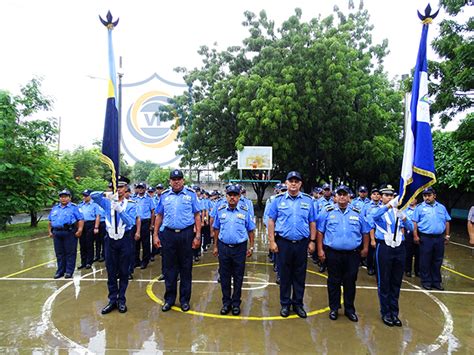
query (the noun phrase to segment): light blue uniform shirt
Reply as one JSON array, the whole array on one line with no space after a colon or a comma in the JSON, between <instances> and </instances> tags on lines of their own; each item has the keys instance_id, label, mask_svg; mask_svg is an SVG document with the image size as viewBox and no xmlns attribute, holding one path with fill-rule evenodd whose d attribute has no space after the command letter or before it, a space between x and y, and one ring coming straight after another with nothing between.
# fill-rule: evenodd
<instances>
[{"instance_id":1,"label":"light blue uniform shirt","mask_svg":"<svg viewBox=\"0 0 474 355\"><path fill-rule=\"evenodd\" d=\"M134 226L136 222L137 212L137 203L132 200L128 200L125 210L117 214L118 218L118 224L121 220L126 227L125 230L127 231L131 230ZM103 196L103 193L99 191L95 191L90 195L96 204L97 203L104 210L106 219L112 225L111 216L111 201ZM121 204L123 207L125 199L123 200Z\"/></svg>"},{"instance_id":2,"label":"light blue uniform shirt","mask_svg":"<svg viewBox=\"0 0 474 355\"><path fill-rule=\"evenodd\" d=\"M153 200L149 195L145 194L142 196L138 195L134 197L134 199L137 203L138 207L137 211L140 218L141 219L150 219L152 215L152 210L156 209L155 208L153 201Z\"/></svg>"},{"instance_id":3,"label":"light blue uniform shirt","mask_svg":"<svg viewBox=\"0 0 474 355\"><path fill-rule=\"evenodd\" d=\"M441 234L445 231L446 227L446 222L450 221L451 219L446 209L443 205L436 201L431 205L424 202L416 207L412 217L413 222L416 222L418 227L418 231L427 234Z\"/></svg>"},{"instance_id":4,"label":"light blue uniform shirt","mask_svg":"<svg viewBox=\"0 0 474 355\"><path fill-rule=\"evenodd\" d=\"M254 217L254 209L253 202L249 199L242 195L241 194L240 201L242 201L247 205L248 209L249 212L252 218Z\"/></svg>"},{"instance_id":5,"label":"light blue uniform shirt","mask_svg":"<svg viewBox=\"0 0 474 355\"><path fill-rule=\"evenodd\" d=\"M87 203L83 201L78 205L79 211L83 214L85 222L86 221L95 221L97 215L101 215L101 209L99 205L92 201L87 202Z\"/></svg>"},{"instance_id":6,"label":"light blue uniform shirt","mask_svg":"<svg viewBox=\"0 0 474 355\"><path fill-rule=\"evenodd\" d=\"M323 244L331 248L338 250L354 250L359 247L362 241L363 234L367 234L371 229L365 218L359 213L355 211L352 206L348 205L344 212L340 209L338 205L326 207L326 210L322 212L318 221L317 229L324 234Z\"/></svg>"},{"instance_id":7,"label":"light blue uniform shirt","mask_svg":"<svg viewBox=\"0 0 474 355\"><path fill-rule=\"evenodd\" d=\"M72 225L77 221L84 219L82 214L77 206L73 203L69 202L67 205L63 206L60 203L54 206L50 212L48 218L53 228L62 228L66 224Z\"/></svg>"},{"instance_id":8,"label":"light blue uniform shirt","mask_svg":"<svg viewBox=\"0 0 474 355\"><path fill-rule=\"evenodd\" d=\"M165 190L162 194L157 210L157 214L161 214L163 217L163 226L172 229L183 229L192 225L195 223L194 214L201 211L200 210L199 202L195 193L192 189L185 187L182 190L176 193L171 189Z\"/></svg>"},{"instance_id":9,"label":"light blue uniform shirt","mask_svg":"<svg viewBox=\"0 0 474 355\"><path fill-rule=\"evenodd\" d=\"M311 196L300 192L296 197L292 197L286 192L282 194L279 194L271 204L268 216L275 222L275 232L286 239L291 240L300 240L304 238L309 238L310 234L310 223L316 220L313 203Z\"/></svg>"},{"instance_id":10,"label":"light blue uniform shirt","mask_svg":"<svg viewBox=\"0 0 474 355\"><path fill-rule=\"evenodd\" d=\"M276 197L278 195L273 195L269 197L266 202L263 217L263 222L266 227L268 227L268 215L270 208L270 207L272 203Z\"/></svg>"},{"instance_id":11,"label":"light blue uniform shirt","mask_svg":"<svg viewBox=\"0 0 474 355\"><path fill-rule=\"evenodd\" d=\"M395 233L396 216L392 208L389 210L386 206L382 206L373 212L372 217L372 222L371 227L375 229L375 238L378 240L385 240L385 234L375 227L377 225L384 230L387 231L387 222L385 218L386 213L391 221L390 230L391 233ZM404 228L409 231L413 231L413 224L411 220L407 217L405 221L398 219L398 229L400 230ZM402 240L406 240L403 234L402 236Z\"/></svg>"},{"instance_id":12,"label":"light blue uniform shirt","mask_svg":"<svg viewBox=\"0 0 474 355\"><path fill-rule=\"evenodd\" d=\"M213 227L220 230L219 236L219 240L226 244L237 244L242 243L248 240L248 232L255 229L255 224L252 219L247 207L245 204L237 204L236 209L231 209L226 202L220 206L213 224Z\"/></svg>"},{"instance_id":13,"label":"light blue uniform shirt","mask_svg":"<svg viewBox=\"0 0 474 355\"><path fill-rule=\"evenodd\" d=\"M366 204L369 204L371 200L368 198L367 197L363 199L360 196L354 199L353 200L351 204L356 208L361 211L363 211L362 210Z\"/></svg>"},{"instance_id":14,"label":"light blue uniform shirt","mask_svg":"<svg viewBox=\"0 0 474 355\"><path fill-rule=\"evenodd\" d=\"M334 203L334 201L332 197L328 198L330 199L328 200L323 196L322 196L315 201L317 201L318 209L317 209L319 212L320 214L327 206L335 204Z\"/></svg>"}]
</instances>

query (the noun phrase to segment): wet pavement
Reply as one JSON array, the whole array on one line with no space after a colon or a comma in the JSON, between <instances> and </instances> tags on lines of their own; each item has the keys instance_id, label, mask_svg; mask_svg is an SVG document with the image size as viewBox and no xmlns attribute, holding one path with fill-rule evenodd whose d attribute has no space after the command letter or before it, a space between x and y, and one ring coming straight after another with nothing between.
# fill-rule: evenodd
<instances>
[{"instance_id":1,"label":"wet pavement","mask_svg":"<svg viewBox=\"0 0 474 355\"><path fill-rule=\"evenodd\" d=\"M387 328L380 320L375 278L367 275L366 269L360 268L356 304L359 322L353 323L341 314L336 322L328 319L326 275L318 273L316 266L309 262L306 282L305 305L309 317L301 320L294 313L286 320L279 316L279 290L272 267L268 262L264 235L258 232L256 253L247 262L241 316L220 316L221 298L220 286L217 282L217 259L207 252L193 270L193 291L190 312L184 313L178 308L166 313L160 311L161 299L164 293L164 284L156 279L161 270L160 256L144 270L137 269L127 291L128 313L122 314L115 311L105 316L99 313L107 301L106 273L104 263L95 263L92 270L76 271L73 280L53 279L56 268L52 241L48 238L24 239L11 239L0 242L0 292L2 299L0 313L0 353L115 353L152 354L166 352L256 353L260 354L295 353L407 354L416 353L474 353L474 279L473 248L466 245L466 233L461 226L452 233L453 243L447 246L443 271L443 280L446 291L427 291L419 289L419 278L404 278L400 301L402 327Z\"/></svg>"}]
</instances>

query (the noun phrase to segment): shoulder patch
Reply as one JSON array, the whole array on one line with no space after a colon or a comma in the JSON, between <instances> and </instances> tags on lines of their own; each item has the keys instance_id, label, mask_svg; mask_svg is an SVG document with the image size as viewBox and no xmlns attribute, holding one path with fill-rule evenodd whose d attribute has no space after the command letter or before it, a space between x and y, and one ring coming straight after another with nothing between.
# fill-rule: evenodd
<instances>
[{"instance_id":1,"label":"shoulder patch","mask_svg":"<svg viewBox=\"0 0 474 355\"><path fill-rule=\"evenodd\" d=\"M223 204L219 206L218 209L219 210L221 210L227 208L227 204Z\"/></svg>"},{"instance_id":2,"label":"shoulder patch","mask_svg":"<svg viewBox=\"0 0 474 355\"><path fill-rule=\"evenodd\" d=\"M133 203L138 203L136 201L131 199L127 199L127 201Z\"/></svg>"},{"instance_id":3,"label":"shoulder patch","mask_svg":"<svg viewBox=\"0 0 474 355\"><path fill-rule=\"evenodd\" d=\"M360 213L361 211L361 210L353 206L352 205L352 210L356 212L356 213Z\"/></svg>"},{"instance_id":4,"label":"shoulder patch","mask_svg":"<svg viewBox=\"0 0 474 355\"><path fill-rule=\"evenodd\" d=\"M240 208L245 211L248 211L248 206L244 204L240 207Z\"/></svg>"},{"instance_id":5,"label":"shoulder patch","mask_svg":"<svg viewBox=\"0 0 474 355\"><path fill-rule=\"evenodd\" d=\"M324 209L328 212L331 211L335 209L333 205L329 205Z\"/></svg>"}]
</instances>

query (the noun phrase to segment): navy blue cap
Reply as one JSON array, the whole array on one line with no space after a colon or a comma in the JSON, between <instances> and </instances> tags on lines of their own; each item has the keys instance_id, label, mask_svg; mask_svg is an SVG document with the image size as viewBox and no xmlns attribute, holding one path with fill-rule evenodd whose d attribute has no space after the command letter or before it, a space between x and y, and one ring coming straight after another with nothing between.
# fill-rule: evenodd
<instances>
[{"instance_id":1,"label":"navy blue cap","mask_svg":"<svg viewBox=\"0 0 474 355\"><path fill-rule=\"evenodd\" d=\"M149 192L155 192L156 191L155 187L149 186L147 190Z\"/></svg>"},{"instance_id":2,"label":"navy blue cap","mask_svg":"<svg viewBox=\"0 0 474 355\"><path fill-rule=\"evenodd\" d=\"M92 192L93 191L89 189L85 189L82 193L83 196L90 196L90 195Z\"/></svg>"},{"instance_id":3,"label":"navy blue cap","mask_svg":"<svg viewBox=\"0 0 474 355\"><path fill-rule=\"evenodd\" d=\"M137 183L135 187L138 188L146 188L146 183L144 182L140 182L138 183Z\"/></svg>"},{"instance_id":4,"label":"navy blue cap","mask_svg":"<svg viewBox=\"0 0 474 355\"><path fill-rule=\"evenodd\" d=\"M63 195L67 195L71 196L71 192L67 189L65 189L61 190L58 194L59 196Z\"/></svg>"},{"instance_id":5,"label":"navy blue cap","mask_svg":"<svg viewBox=\"0 0 474 355\"><path fill-rule=\"evenodd\" d=\"M393 195L395 191L392 185L383 185L385 186L381 186L381 189L380 187L379 191L381 194L386 194Z\"/></svg>"},{"instance_id":6,"label":"navy blue cap","mask_svg":"<svg viewBox=\"0 0 474 355\"><path fill-rule=\"evenodd\" d=\"M170 179L177 178L184 178L184 175L182 171L178 169L177 169L170 171Z\"/></svg>"},{"instance_id":7,"label":"navy blue cap","mask_svg":"<svg viewBox=\"0 0 474 355\"><path fill-rule=\"evenodd\" d=\"M368 192L368 190L366 186L362 185L361 185L358 190L360 192Z\"/></svg>"},{"instance_id":8,"label":"navy blue cap","mask_svg":"<svg viewBox=\"0 0 474 355\"><path fill-rule=\"evenodd\" d=\"M436 193L434 188L430 187L426 188L422 191L422 194L434 194Z\"/></svg>"},{"instance_id":9,"label":"navy blue cap","mask_svg":"<svg viewBox=\"0 0 474 355\"><path fill-rule=\"evenodd\" d=\"M282 191L283 192L288 190L287 185L283 183L281 185L280 191Z\"/></svg>"},{"instance_id":10,"label":"navy blue cap","mask_svg":"<svg viewBox=\"0 0 474 355\"><path fill-rule=\"evenodd\" d=\"M194 191L201 191L201 188L197 185L193 185L192 188Z\"/></svg>"},{"instance_id":11,"label":"navy blue cap","mask_svg":"<svg viewBox=\"0 0 474 355\"><path fill-rule=\"evenodd\" d=\"M233 193L240 194L241 192L241 188L237 185L231 184L226 186L226 193L228 194Z\"/></svg>"},{"instance_id":12,"label":"navy blue cap","mask_svg":"<svg viewBox=\"0 0 474 355\"><path fill-rule=\"evenodd\" d=\"M210 194L210 196L215 196L219 195L218 191L217 190L213 190Z\"/></svg>"},{"instance_id":13,"label":"navy blue cap","mask_svg":"<svg viewBox=\"0 0 474 355\"><path fill-rule=\"evenodd\" d=\"M344 191L349 194L351 193L351 191L348 186L343 185L339 185L335 190L336 194L337 193L341 191Z\"/></svg>"},{"instance_id":14,"label":"navy blue cap","mask_svg":"<svg viewBox=\"0 0 474 355\"><path fill-rule=\"evenodd\" d=\"M378 188L375 187L371 189L371 194L377 192L379 193L380 192Z\"/></svg>"},{"instance_id":15,"label":"navy blue cap","mask_svg":"<svg viewBox=\"0 0 474 355\"><path fill-rule=\"evenodd\" d=\"M131 181L127 178L123 176L118 176L118 186L124 186L129 184L130 182Z\"/></svg>"},{"instance_id":16,"label":"navy blue cap","mask_svg":"<svg viewBox=\"0 0 474 355\"><path fill-rule=\"evenodd\" d=\"M163 185L161 183L159 184L158 184L155 186L157 190L158 189L164 189Z\"/></svg>"},{"instance_id":17,"label":"navy blue cap","mask_svg":"<svg viewBox=\"0 0 474 355\"><path fill-rule=\"evenodd\" d=\"M321 187L322 190L329 189L330 191L331 187L328 183L324 183Z\"/></svg>"},{"instance_id":18,"label":"navy blue cap","mask_svg":"<svg viewBox=\"0 0 474 355\"><path fill-rule=\"evenodd\" d=\"M297 179L301 181L302 181L302 177L300 173L296 171L290 171L287 175L286 180L289 180L293 178Z\"/></svg>"}]
</instances>

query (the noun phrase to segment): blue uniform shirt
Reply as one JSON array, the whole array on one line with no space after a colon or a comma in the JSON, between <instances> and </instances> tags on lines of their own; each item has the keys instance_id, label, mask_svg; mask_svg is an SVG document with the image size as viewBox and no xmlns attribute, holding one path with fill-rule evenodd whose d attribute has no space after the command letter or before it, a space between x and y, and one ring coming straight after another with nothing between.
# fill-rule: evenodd
<instances>
[{"instance_id":1,"label":"blue uniform shirt","mask_svg":"<svg viewBox=\"0 0 474 355\"><path fill-rule=\"evenodd\" d=\"M443 205L436 201L431 205L424 202L416 207L412 217L412 220L418 224L418 231L427 234L440 234L444 232L446 228L446 222L452 220L448 213L446 209Z\"/></svg>"},{"instance_id":2,"label":"blue uniform shirt","mask_svg":"<svg viewBox=\"0 0 474 355\"><path fill-rule=\"evenodd\" d=\"M353 200L351 204L356 208L361 211L362 211L363 207L367 204L369 204L371 200L368 198L367 197L363 199L360 196L354 199Z\"/></svg>"},{"instance_id":3,"label":"blue uniform shirt","mask_svg":"<svg viewBox=\"0 0 474 355\"><path fill-rule=\"evenodd\" d=\"M144 196L137 195L134 199L137 203L138 207L138 211L137 211L140 218L141 219L150 219L151 217L152 212L155 208L152 198L146 194L144 194Z\"/></svg>"},{"instance_id":4,"label":"blue uniform shirt","mask_svg":"<svg viewBox=\"0 0 474 355\"><path fill-rule=\"evenodd\" d=\"M163 226L173 229L183 229L192 225L195 223L194 214L200 211L200 207L195 192L191 189L184 187L180 192L176 193L171 189L168 189L163 192L157 208L157 214L161 214L163 217Z\"/></svg>"},{"instance_id":5,"label":"blue uniform shirt","mask_svg":"<svg viewBox=\"0 0 474 355\"><path fill-rule=\"evenodd\" d=\"M66 224L72 225L77 221L84 219L82 214L77 206L70 202L67 205L63 206L59 203L53 207L49 214L48 218L53 228L62 228Z\"/></svg>"},{"instance_id":6,"label":"blue uniform shirt","mask_svg":"<svg viewBox=\"0 0 474 355\"><path fill-rule=\"evenodd\" d=\"M327 207L325 211L322 212L318 221L317 229L324 234L323 244L331 248L338 250L353 250L359 247L362 241L363 234L368 234L371 228L362 215L354 210L352 206L348 205L344 212L340 209L338 205Z\"/></svg>"},{"instance_id":7,"label":"blue uniform shirt","mask_svg":"<svg viewBox=\"0 0 474 355\"><path fill-rule=\"evenodd\" d=\"M99 205L92 201L87 202L87 203L83 201L78 205L79 211L83 214L85 222L86 221L95 221L97 215L101 215L101 209Z\"/></svg>"},{"instance_id":8,"label":"blue uniform shirt","mask_svg":"<svg viewBox=\"0 0 474 355\"><path fill-rule=\"evenodd\" d=\"M275 223L275 232L289 240L299 240L310 237L310 223L315 222L316 217L311 196L301 192L295 197L291 197L287 192L277 195L277 196L271 205L268 215Z\"/></svg>"},{"instance_id":9,"label":"blue uniform shirt","mask_svg":"<svg viewBox=\"0 0 474 355\"><path fill-rule=\"evenodd\" d=\"M125 225L125 230L127 231L131 230L134 226L136 222L137 212L137 203L131 200L127 200L126 209L120 213L117 213L118 219L117 219L119 224L121 220ZM103 192L95 191L89 196L105 211L106 224L111 225L111 201L103 196ZM124 199L121 204L124 205Z\"/></svg>"},{"instance_id":10,"label":"blue uniform shirt","mask_svg":"<svg viewBox=\"0 0 474 355\"><path fill-rule=\"evenodd\" d=\"M263 216L263 222L266 227L268 226L268 215L270 208L271 205L277 195L273 195L269 197L266 202L264 211Z\"/></svg>"},{"instance_id":11,"label":"blue uniform shirt","mask_svg":"<svg viewBox=\"0 0 474 355\"><path fill-rule=\"evenodd\" d=\"M213 227L220 230L219 238L223 243L230 244L236 244L244 242L248 239L248 232L255 229L255 224L252 219L250 213L246 204L237 204L236 208L231 209L226 202L220 206L213 224Z\"/></svg>"},{"instance_id":12,"label":"blue uniform shirt","mask_svg":"<svg viewBox=\"0 0 474 355\"><path fill-rule=\"evenodd\" d=\"M242 195L241 194L240 201L242 201L247 205L249 213L253 219L254 213L254 209L253 202L249 199Z\"/></svg>"},{"instance_id":13,"label":"blue uniform shirt","mask_svg":"<svg viewBox=\"0 0 474 355\"><path fill-rule=\"evenodd\" d=\"M375 238L379 240L385 240L385 234L381 230L376 227L377 225L386 232L387 230L387 224L386 217L387 215L391 223L390 227L390 231L392 234L395 233L396 216L393 209L389 210L386 206L382 206L372 214L372 222L371 227L375 229ZM405 221L398 219L398 229L404 228L410 231L413 231L413 224L411 220L407 217ZM402 241L406 238L402 235Z\"/></svg>"}]
</instances>

